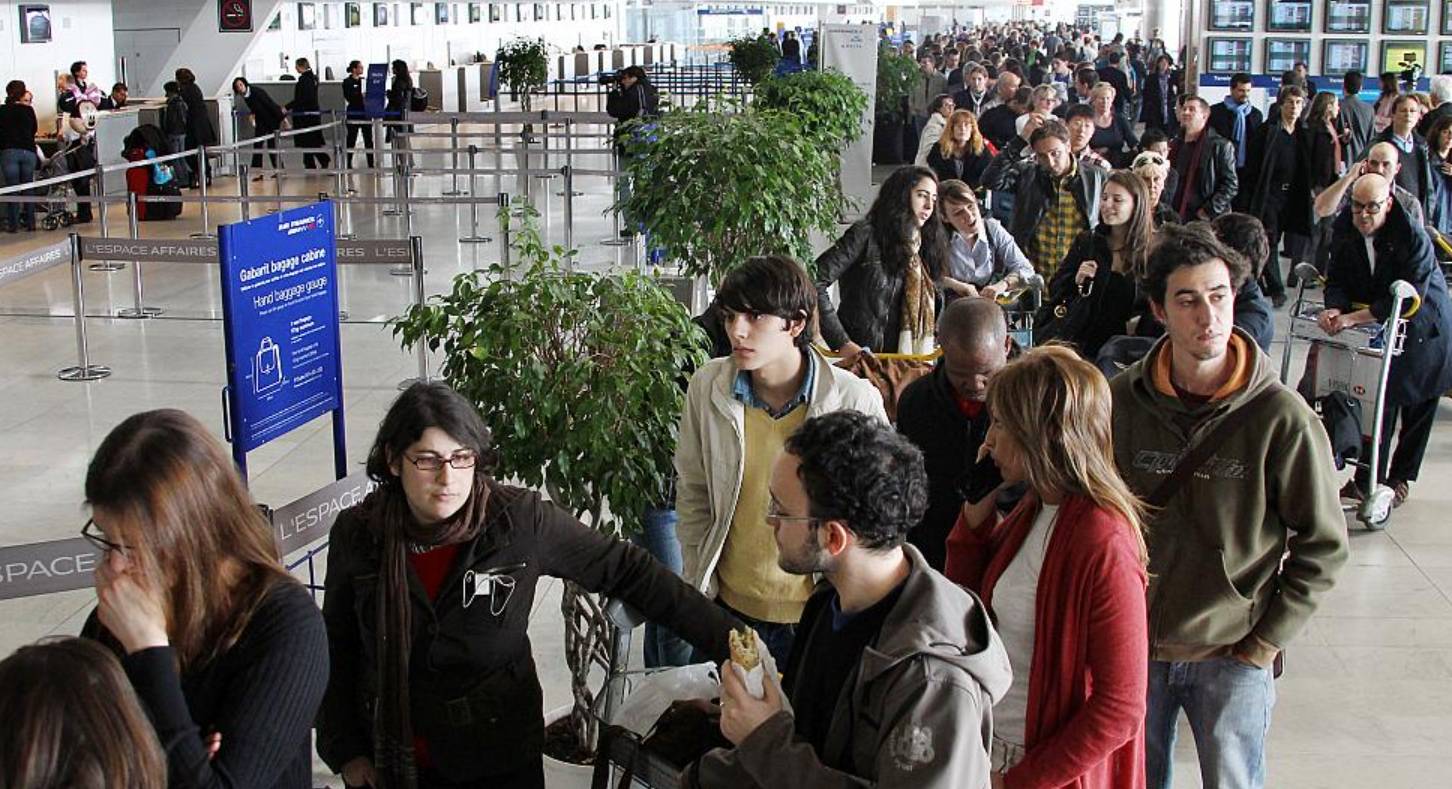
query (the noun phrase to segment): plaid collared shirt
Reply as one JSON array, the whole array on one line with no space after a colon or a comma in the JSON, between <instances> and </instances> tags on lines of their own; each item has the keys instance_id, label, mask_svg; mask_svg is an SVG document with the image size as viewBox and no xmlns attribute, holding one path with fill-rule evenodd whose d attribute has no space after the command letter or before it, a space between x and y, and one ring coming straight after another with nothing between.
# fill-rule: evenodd
<instances>
[{"instance_id":1,"label":"plaid collared shirt","mask_svg":"<svg viewBox=\"0 0 1452 789\"><path fill-rule=\"evenodd\" d=\"M1050 198L1027 250L1027 256L1033 265L1036 272L1046 279L1050 279L1071 246L1078 233L1087 227L1087 217L1074 198L1072 186L1080 165L1076 162L1069 173L1058 179L1053 179L1054 193Z\"/></svg>"}]
</instances>

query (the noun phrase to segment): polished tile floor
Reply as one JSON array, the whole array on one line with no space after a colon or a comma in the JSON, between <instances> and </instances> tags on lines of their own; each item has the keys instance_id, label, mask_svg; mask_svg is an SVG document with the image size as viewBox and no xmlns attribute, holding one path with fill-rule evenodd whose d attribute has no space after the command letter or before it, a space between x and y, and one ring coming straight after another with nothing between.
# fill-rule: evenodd
<instances>
[{"instance_id":1,"label":"polished tile floor","mask_svg":"<svg viewBox=\"0 0 1452 789\"><path fill-rule=\"evenodd\" d=\"M1446 744L1452 737L1452 531L1445 516L1452 504L1452 431L1439 424L1420 481L1385 533L1353 532L1351 561L1320 614L1291 650L1279 693L1269 752L1269 787L1412 787L1447 785L1452 756ZM57 381L55 371L76 362L69 269L64 266L0 288L0 499L0 546L71 537L85 520L81 489L86 461L104 435L130 413L159 406L187 409L221 434L222 338L217 270L211 265L151 264L144 266L146 305L163 308L163 316L142 322L110 317L133 302L132 270L85 274L91 359L114 368L113 377L89 384ZM410 300L409 279L391 276L385 267L348 267L342 273L344 306L350 316L342 331L349 463L359 469L376 427L402 380L416 373L416 359L394 341L384 322ZM330 481L331 432L325 419L259 449L250 459L251 485L259 502L283 504ZM500 244L461 244L456 239L470 233L468 208L418 204L412 227L424 240L428 293L444 291L453 275L498 259ZM75 633L94 602L92 592L80 591L0 602L0 655L45 635ZM575 236L583 265L599 269L634 265L639 249L599 245L614 230L603 214L611 185L602 178L586 178L577 183ZM532 630L549 708L568 701L556 587L540 598ZM350 208L347 222L363 237L399 237L405 223L369 205ZM141 224L142 236L176 238L201 229L195 205L174 222ZM545 213L551 238L562 243L564 217L558 181L532 185L550 201ZM0 235L0 260L63 237L58 233ZM1187 730L1181 740L1176 787L1200 786ZM332 189L332 179L288 177L284 193L306 195ZM512 174L500 178L478 176L480 192L519 191ZM420 176L415 194L436 195L451 187L445 176ZM492 206L480 206L481 231L498 237ZM213 223L236 220L236 206L212 207ZM221 178L214 193L236 193L235 179ZM274 181L253 187L252 194L274 193ZM359 194L375 194L373 185L360 178ZM115 222L111 234L125 234L125 222ZM320 772L318 782L341 783ZM439 159L424 155L425 167Z\"/></svg>"}]
</instances>

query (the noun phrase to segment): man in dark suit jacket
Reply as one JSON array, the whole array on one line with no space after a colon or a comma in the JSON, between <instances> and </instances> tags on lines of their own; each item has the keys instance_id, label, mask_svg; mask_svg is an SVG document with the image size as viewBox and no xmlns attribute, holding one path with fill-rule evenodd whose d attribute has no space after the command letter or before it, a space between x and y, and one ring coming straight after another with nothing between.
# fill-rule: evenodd
<instances>
[{"instance_id":1,"label":"man in dark suit jacket","mask_svg":"<svg viewBox=\"0 0 1452 789\"><path fill-rule=\"evenodd\" d=\"M1237 73L1231 76L1230 92L1224 101L1213 105L1210 110L1209 125L1219 136L1230 142L1235 155L1236 171L1238 180L1244 177L1250 140L1254 138L1256 131L1264 120L1262 112L1250 105L1251 75L1244 73ZM1245 211L1249 195L1243 193L1238 196L1234 205L1236 211ZM1243 112L1245 116L1243 124L1237 123L1238 117Z\"/></svg>"},{"instance_id":2,"label":"man in dark suit jacket","mask_svg":"<svg viewBox=\"0 0 1452 789\"><path fill-rule=\"evenodd\" d=\"M1362 158L1369 147L1371 139L1375 133L1374 125L1375 117L1374 108L1361 100L1358 95L1363 87L1364 77L1360 71L1352 70L1343 75L1343 97L1340 104L1340 118L1348 137L1343 142L1346 147L1344 160L1350 162Z\"/></svg>"},{"instance_id":3,"label":"man in dark suit jacket","mask_svg":"<svg viewBox=\"0 0 1452 789\"><path fill-rule=\"evenodd\" d=\"M1123 57L1121 52L1113 49L1108 56L1108 65L1096 70L1101 82L1109 83L1116 90L1113 106L1116 115L1123 115L1127 104L1132 97L1128 77L1120 67Z\"/></svg>"}]
</instances>

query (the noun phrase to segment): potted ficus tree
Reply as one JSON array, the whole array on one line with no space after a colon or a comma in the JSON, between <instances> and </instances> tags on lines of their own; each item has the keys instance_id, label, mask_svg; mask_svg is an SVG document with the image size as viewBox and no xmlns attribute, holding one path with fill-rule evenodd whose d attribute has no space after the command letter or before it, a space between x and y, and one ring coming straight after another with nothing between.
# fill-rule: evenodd
<instances>
[{"instance_id":1,"label":"potted ficus tree","mask_svg":"<svg viewBox=\"0 0 1452 789\"><path fill-rule=\"evenodd\" d=\"M532 206L522 205L501 212L500 218L514 233L515 264L457 275L450 291L412 308L394 323L394 334L405 348L421 341L441 355L443 380L475 404L492 433L499 456L498 476L548 491L550 498L594 528L617 536L637 530L640 514L664 501L684 397L680 374L705 362L704 337L680 303L651 276L633 272L605 275L573 271L568 264L575 252L541 242ZM547 757L589 756L597 734L591 669L603 667L611 632L600 601L568 581L562 595L566 660L571 674L572 710L547 731Z\"/></svg>"},{"instance_id":2,"label":"potted ficus tree","mask_svg":"<svg viewBox=\"0 0 1452 789\"><path fill-rule=\"evenodd\" d=\"M868 97L849 77L833 69L821 70L806 70L767 78L757 86L752 107L757 110L780 110L793 115L801 124L806 134L834 155L862 133L862 115L868 104Z\"/></svg>"},{"instance_id":3,"label":"potted ficus tree","mask_svg":"<svg viewBox=\"0 0 1452 789\"><path fill-rule=\"evenodd\" d=\"M531 92L546 85L548 73L547 61L548 55L547 46L543 40L519 37L504 43L496 54L497 83L508 88L514 98L520 102L523 110L528 113L531 108Z\"/></svg>"},{"instance_id":4,"label":"potted ficus tree","mask_svg":"<svg viewBox=\"0 0 1452 789\"><path fill-rule=\"evenodd\" d=\"M789 112L765 109L721 113L690 109L673 109L652 120L648 134L628 134L623 167L631 181L631 190L613 206L631 226L641 226L649 235L650 243L691 277L705 277L715 287L730 270L751 256L776 253L789 255L811 266L811 231L832 234L847 201L839 186L835 156L817 144L802 144L805 133L802 123Z\"/></svg>"},{"instance_id":5,"label":"potted ficus tree","mask_svg":"<svg viewBox=\"0 0 1452 789\"><path fill-rule=\"evenodd\" d=\"M743 36L728 42L728 60L747 83L755 86L772 73L781 57L779 50L766 36Z\"/></svg>"},{"instance_id":6,"label":"potted ficus tree","mask_svg":"<svg viewBox=\"0 0 1452 789\"><path fill-rule=\"evenodd\" d=\"M888 50L881 50L878 56L877 77L874 116L873 162L880 164L898 164L904 162L904 148L905 126L912 121L908 116L907 101L911 88L921 75L919 65L910 57Z\"/></svg>"}]
</instances>

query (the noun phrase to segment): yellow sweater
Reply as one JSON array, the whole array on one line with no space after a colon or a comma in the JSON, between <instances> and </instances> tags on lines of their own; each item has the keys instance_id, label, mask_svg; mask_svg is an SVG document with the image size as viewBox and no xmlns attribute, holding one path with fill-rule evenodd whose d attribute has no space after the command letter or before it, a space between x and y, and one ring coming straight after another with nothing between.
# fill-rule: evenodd
<instances>
[{"instance_id":1,"label":"yellow sweater","mask_svg":"<svg viewBox=\"0 0 1452 789\"><path fill-rule=\"evenodd\" d=\"M751 618L772 623L797 623L813 588L812 576L790 574L780 569L773 530L765 521L769 500L769 483L772 466L784 448L785 440L805 421L807 408L799 407L780 419L774 419L762 408L745 408L745 439L744 470L737 502L716 572L720 597L727 605Z\"/></svg>"}]
</instances>

